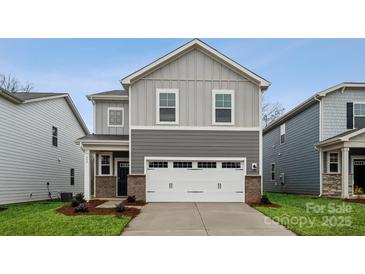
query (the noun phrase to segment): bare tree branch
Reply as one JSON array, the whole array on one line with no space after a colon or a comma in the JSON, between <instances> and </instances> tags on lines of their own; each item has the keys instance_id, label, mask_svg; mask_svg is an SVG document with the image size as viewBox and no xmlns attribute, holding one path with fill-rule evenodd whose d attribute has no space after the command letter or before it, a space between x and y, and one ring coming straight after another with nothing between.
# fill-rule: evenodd
<instances>
[{"instance_id":1,"label":"bare tree branch","mask_svg":"<svg viewBox=\"0 0 365 274\"><path fill-rule=\"evenodd\" d=\"M34 87L33 84L27 82L27 83L23 85L20 82L14 75L10 74L6 75L4 74L0 74L0 87L10 92L28 92L32 91Z\"/></svg>"},{"instance_id":2,"label":"bare tree branch","mask_svg":"<svg viewBox=\"0 0 365 274\"><path fill-rule=\"evenodd\" d=\"M285 109L281 104L277 102L275 103L267 102L263 100L262 107L262 118L263 126L264 128L284 114L285 110Z\"/></svg>"}]
</instances>

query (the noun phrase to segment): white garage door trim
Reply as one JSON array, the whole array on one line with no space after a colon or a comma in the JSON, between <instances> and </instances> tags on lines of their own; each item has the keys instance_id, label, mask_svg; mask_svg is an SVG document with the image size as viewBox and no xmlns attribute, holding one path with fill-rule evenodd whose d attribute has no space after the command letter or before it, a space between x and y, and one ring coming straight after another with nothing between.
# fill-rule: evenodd
<instances>
[{"instance_id":1,"label":"white garage door trim","mask_svg":"<svg viewBox=\"0 0 365 274\"><path fill-rule=\"evenodd\" d=\"M247 165L247 161L245 157L162 157L146 156L144 159L144 171L146 176L146 192L148 190L149 179L148 172L152 172L148 168L148 161L165 161L169 162L174 161L187 161L191 162L204 161L225 162L223 161L232 162L243 162L243 166L240 169L242 173L238 176L242 176L242 178L237 178L241 184L240 189L241 191L235 193L240 193L240 197L239 201L244 203L245 193L245 186L244 188ZM197 201L210 201L210 199L219 201L220 196L221 194L218 195L219 197L213 198L215 191L213 191L213 196L207 196L198 198ZM238 195L236 198L232 198L232 201L238 202ZM169 201L174 201L174 198L169 196L165 196L172 199ZM172 194L185 193L184 191L182 192L170 193ZM189 174L181 174L180 178L184 176ZM193 200L185 200L188 201L193 201L195 198L190 198ZM202 180L206 179L206 177L202 177ZM153 188L157 187L156 184ZM181 202L185 201L184 198ZM208 169L204 170L208 172ZM224 169L227 171L230 169ZM231 174L237 177L237 175ZM150 177L152 181L153 177ZM232 181L228 183L230 185ZM229 176L225 179L230 178ZM209 184L207 185L209 189ZM147 192L146 195L149 196ZM153 184L153 181L150 182Z\"/></svg>"}]
</instances>

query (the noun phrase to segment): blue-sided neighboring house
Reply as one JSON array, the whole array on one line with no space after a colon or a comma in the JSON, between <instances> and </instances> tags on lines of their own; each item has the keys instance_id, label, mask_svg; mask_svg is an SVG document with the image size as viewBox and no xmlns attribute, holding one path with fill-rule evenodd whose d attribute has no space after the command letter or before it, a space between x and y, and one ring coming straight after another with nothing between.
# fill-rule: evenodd
<instances>
[{"instance_id":1,"label":"blue-sided neighboring house","mask_svg":"<svg viewBox=\"0 0 365 274\"><path fill-rule=\"evenodd\" d=\"M354 195L354 189L365 188L365 83L345 82L319 92L265 128L263 132L263 179L264 191L281 192L327 196L348 198Z\"/></svg>"}]
</instances>

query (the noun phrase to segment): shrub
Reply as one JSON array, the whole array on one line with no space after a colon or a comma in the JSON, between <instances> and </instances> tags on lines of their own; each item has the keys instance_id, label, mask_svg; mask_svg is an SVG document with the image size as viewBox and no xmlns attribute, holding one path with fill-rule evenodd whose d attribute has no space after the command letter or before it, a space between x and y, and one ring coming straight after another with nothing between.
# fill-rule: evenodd
<instances>
[{"instance_id":1,"label":"shrub","mask_svg":"<svg viewBox=\"0 0 365 274\"><path fill-rule=\"evenodd\" d=\"M136 198L133 194L133 196L128 196L127 198L127 202L130 203L135 203L136 202Z\"/></svg>"},{"instance_id":2,"label":"shrub","mask_svg":"<svg viewBox=\"0 0 365 274\"><path fill-rule=\"evenodd\" d=\"M119 204L117 204L115 209L116 209L117 212L121 212L125 211L125 206L121 203Z\"/></svg>"},{"instance_id":3,"label":"shrub","mask_svg":"<svg viewBox=\"0 0 365 274\"><path fill-rule=\"evenodd\" d=\"M86 202L84 198L84 194L83 193L79 193L75 195L75 200L80 201L78 202L82 203Z\"/></svg>"},{"instance_id":4,"label":"shrub","mask_svg":"<svg viewBox=\"0 0 365 274\"><path fill-rule=\"evenodd\" d=\"M71 204L72 207L76 207L80 205L80 202L77 200L76 199L72 199Z\"/></svg>"},{"instance_id":5,"label":"shrub","mask_svg":"<svg viewBox=\"0 0 365 274\"><path fill-rule=\"evenodd\" d=\"M88 208L87 207L84 203L80 203L76 208L75 206L75 212L88 212Z\"/></svg>"},{"instance_id":6,"label":"shrub","mask_svg":"<svg viewBox=\"0 0 365 274\"><path fill-rule=\"evenodd\" d=\"M363 195L364 193L364 189L360 187L356 186L354 192L355 195Z\"/></svg>"},{"instance_id":7,"label":"shrub","mask_svg":"<svg viewBox=\"0 0 365 274\"><path fill-rule=\"evenodd\" d=\"M266 194L263 194L261 198L261 203L264 204L271 204L271 202Z\"/></svg>"}]
</instances>

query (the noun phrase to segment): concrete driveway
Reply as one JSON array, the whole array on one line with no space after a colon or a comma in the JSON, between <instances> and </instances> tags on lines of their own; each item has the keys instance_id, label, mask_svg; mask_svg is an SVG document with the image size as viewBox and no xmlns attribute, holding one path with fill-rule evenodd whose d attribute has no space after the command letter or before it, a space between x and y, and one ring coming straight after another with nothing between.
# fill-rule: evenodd
<instances>
[{"instance_id":1,"label":"concrete driveway","mask_svg":"<svg viewBox=\"0 0 365 274\"><path fill-rule=\"evenodd\" d=\"M240 203L150 203L143 207L141 213L128 225L124 231L123 236L146 236L151 235L200 236L206 235L227 236L232 235L263 236L296 235L283 227L271 221L261 213L246 204Z\"/></svg>"}]
</instances>

